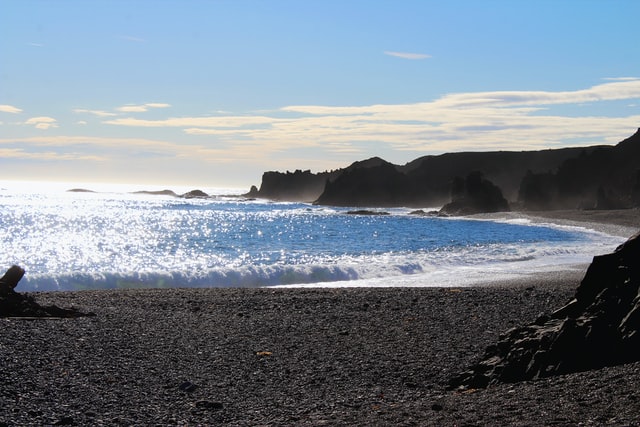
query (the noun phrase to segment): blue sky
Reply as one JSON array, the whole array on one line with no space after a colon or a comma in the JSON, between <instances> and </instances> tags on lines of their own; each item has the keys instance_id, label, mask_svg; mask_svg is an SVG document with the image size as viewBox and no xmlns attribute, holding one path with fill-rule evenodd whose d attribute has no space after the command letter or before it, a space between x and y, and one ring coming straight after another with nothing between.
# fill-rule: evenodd
<instances>
[{"instance_id":1,"label":"blue sky","mask_svg":"<svg viewBox=\"0 0 640 427\"><path fill-rule=\"evenodd\" d=\"M640 128L640 35L637 24L640 0L556 0L338 1L92 0L0 0L0 179L224 186L258 185L263 171L305 169L316 171L335 169L375 155L401 165L422 155L456 151L529 150L579 145L614 144Z\"/></svg>"}]
</instances>

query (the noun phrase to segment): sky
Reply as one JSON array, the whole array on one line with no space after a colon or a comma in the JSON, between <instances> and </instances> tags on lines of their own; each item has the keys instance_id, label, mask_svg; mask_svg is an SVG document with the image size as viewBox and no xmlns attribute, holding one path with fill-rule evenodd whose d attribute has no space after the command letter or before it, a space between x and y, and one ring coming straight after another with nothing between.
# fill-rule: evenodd
<instances>
[{"instance_id":1,"label":"sky","mask_svg":"<svg viewBox=\"0 0 640 427\"><path fill-rule=\"evenodd\" d=\"M307 169L317 172L345 167L355 161L377 156L402 165L420 156L462 151L527 150L617 143L640 128L640 0L303 0L0 0L0 180L32 180L239 187L259 186L263 171Z\"/></svg>"}]
</instances>

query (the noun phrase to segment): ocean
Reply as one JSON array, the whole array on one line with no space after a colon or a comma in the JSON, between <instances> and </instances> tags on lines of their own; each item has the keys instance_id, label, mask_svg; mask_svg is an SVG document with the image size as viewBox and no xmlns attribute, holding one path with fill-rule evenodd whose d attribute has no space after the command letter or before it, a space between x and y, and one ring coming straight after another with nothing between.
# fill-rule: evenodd
<instances>
[{"instance_id":1,"label":"ocean","mask_svg":"<svg viewBox=\"0 0 640 427\"><path fill-rule=\"evenodd\" d=\"M246 199L234 195L242 191L230 189L204 189L212 198L194 199L131 193L132 187L105 188L97 192L68 192L60 186L2 182L0 186L0 271L16 264L25 268L26 274L18 286L17 291L46 291L127 288L203 287L265 287L452 286L469 286L481 282L516 279L549 271L567 270L590 262L594 255L610 252L625 240L584 228L531 223L525 220L497 221L445 218L411 215L412 209L386 209L389 215L347 215L350 209Z\"/></svg>"}]
</instances>

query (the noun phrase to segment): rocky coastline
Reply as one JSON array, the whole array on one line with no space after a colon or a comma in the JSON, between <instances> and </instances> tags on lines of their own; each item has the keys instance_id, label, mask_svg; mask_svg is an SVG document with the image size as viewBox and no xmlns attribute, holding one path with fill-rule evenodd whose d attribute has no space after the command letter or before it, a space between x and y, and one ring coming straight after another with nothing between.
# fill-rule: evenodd
<instances>
[{"instance_id":1,"label":"rocky coastline","mask_svg":"<svg viewBox=\"0 0 640 427\"><path fill-rule=\"evenodd\" d=\"M260 188L253 186L245 196L288 201L311 202L321 205L359 207L401 207L432 208L451 204L444 213L461 214L502 211L511 209L532 211L566 209L592 209L605 210L640 207L640 129L628 138L613 146L606 145L516 152L465 152L423 156L404 165L396 165L377 157L355 162L342 169L318 173L308 171L282 172L270 171L263 174ZM465 181L483 182L481 186L465 187Z\"/></svg>"}]
</instances>

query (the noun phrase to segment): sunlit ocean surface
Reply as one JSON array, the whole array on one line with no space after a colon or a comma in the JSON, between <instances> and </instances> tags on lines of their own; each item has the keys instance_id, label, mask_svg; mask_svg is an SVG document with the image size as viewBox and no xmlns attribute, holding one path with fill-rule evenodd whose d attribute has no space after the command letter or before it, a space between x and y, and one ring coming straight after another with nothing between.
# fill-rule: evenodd
<instances>
[{"instance_id":1,"label":"sunlit ocean surface","mask_svg":"<svg viewBox=\"0 0 640 427\"><path fill-rule=\"evenodd\" d=\"M479 282L516 278L541 272L563 269L590 262L593 256L613 250L623 239L581 228L533 225L522 221L502 222L438 218L410 215L410 209L392 209L389 216L347 215L348 209L323 207L297 203L276 203L230 196L231 190L217 189L206 191L218 195L209 199L192 199L134 194L122 190L88 193L67 192L60 188L43 189L36 186L14 186L3 182L0 186L0 269L7 269L13 264L21 265L27 272L17 291L148 287L369 286L464 286Z\"/></svg>"}]
</instances>

